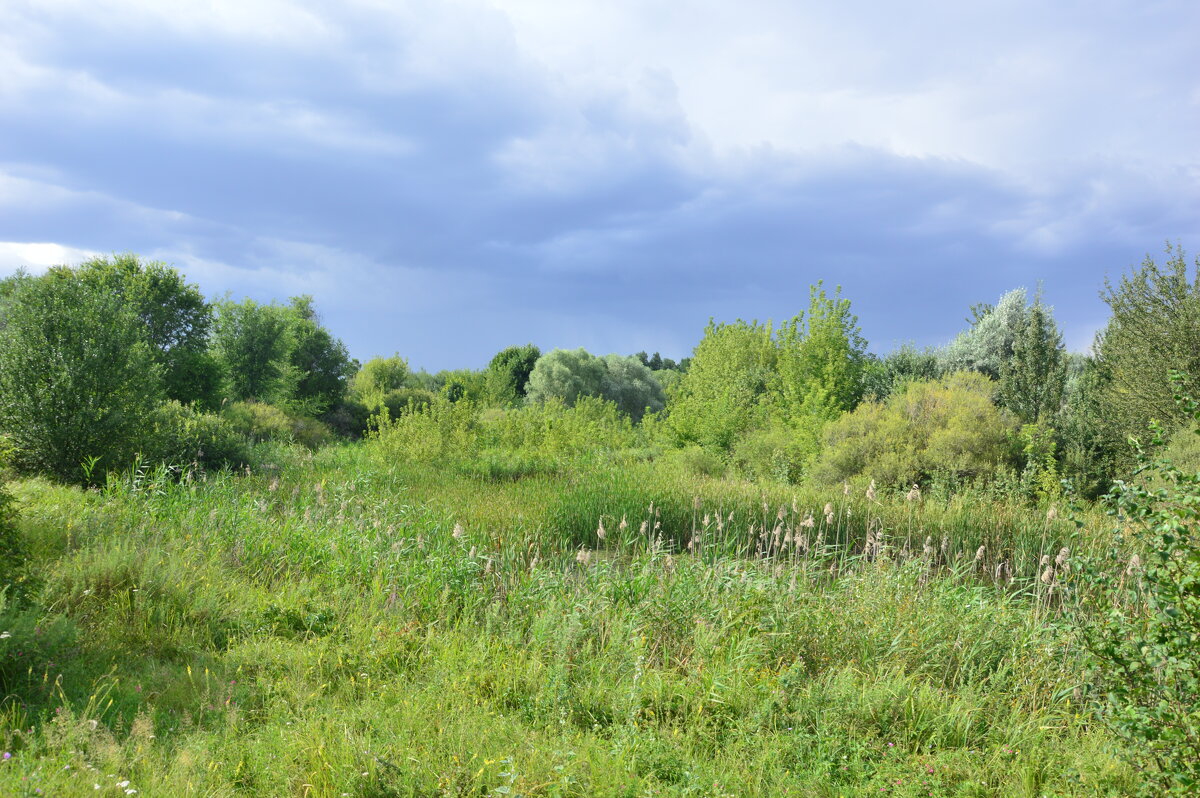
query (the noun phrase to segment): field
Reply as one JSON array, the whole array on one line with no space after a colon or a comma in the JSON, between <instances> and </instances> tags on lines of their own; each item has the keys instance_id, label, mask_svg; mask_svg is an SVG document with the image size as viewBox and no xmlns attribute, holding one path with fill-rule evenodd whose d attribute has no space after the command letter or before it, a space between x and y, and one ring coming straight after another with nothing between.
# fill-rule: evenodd
<instances>
[{"instance_id":1,"label":"field","mask_svg":"<svg viewBox=\"0 0 1200 798\"><path fill-rule=\"evenodd\" d=\"M1138 781L1096 719L1079 647L1064 613L1078 597L1070 584L1070 561L1105 536L1112 521L1089 509L1078 518L979 492L868 496L865 484L825 491L703 477L674 459L634 450L556 460L408 458L382 440L320 449L266 444L248 472L183 476L142 468L91 492L31 479L15 483L29 567L6 596L0 651L4 692L0 792L5 795L590 796L964 796L1125 795Z\"/></svg>"}]
</instances>

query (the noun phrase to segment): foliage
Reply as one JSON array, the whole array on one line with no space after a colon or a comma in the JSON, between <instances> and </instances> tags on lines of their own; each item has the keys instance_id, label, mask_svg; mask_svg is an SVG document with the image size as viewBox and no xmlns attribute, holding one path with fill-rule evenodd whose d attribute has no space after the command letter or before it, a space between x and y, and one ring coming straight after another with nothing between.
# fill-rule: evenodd
<instances>
[{"instance_id":1,"label":"foliage","mask_svg":"<svg viewBox=\"0 0 1200 798\"><path fill-rule=\"evenodd\" d=\"M911 382L885 402L867 402L830 424L824 432L824 448L813 470L814 479L833 484L862 474L886 485L899 487L928 482L934 475L949 474L961 478L987 478L1011 460L1010 441L1017 428L1010 415L994 406L995 383L980 373L958 372L940 380Z\"/></svg>"},{"instance_id":2,"label":"foliage","mask_svg":"<svg viewBox=\"0 0 1200 798\"><path fill-rule=\"evenodd\" d=\"M932 380L941 376L941 366L937 350L932 348L918 349L913 344L905 344L882 358L867 354L863 369L863 393L865 398L882 401L901 388L905 383L915 380Z\"/></svg>"},{"instance_id":3,"label":"foliage","mask_svg":"<svg viewBox=\"0 0 1200 798\"><path fill-rule=\"evenodd\" d=\"M411 372L406 360L397 354L390 357L376 357L363 364L350 381L350 394L360 401L368 401L368 397L374 397L408 386Z\"/></svg>"},{"instance_id":4,"label":"foliage","mask_svg":"<svg viewBox=\"0 0 1200 798\"><path fill-rule=\"evenodd\" d=\"M1172 388L1166 376L1172 369L1195 377L1200 374L1200 258L1196 263L1191 277L1183 248L1168 246L1166 263L1159 265L1148 255L1140 267L1114 285L1106 281L1102 297L1112 309L1112 317L1097 338L1094 348L1098 362L1105 372L1104 389L1101 395L1102 413L1111 425L1118 440L1141 435L1151 420L1157 420L1169 431L1187 421L1174 402Z\"/></svg>"},{"instance_id":5,"label":"foliage","mask_svg":"<svg viewBox=\"0 0 1200 798\"><path fill-rule=\"evenodd\" d=\"M531 343L523 346L510 346L497 353L490 362L487 369L487 374L489 401L499 406L510 406L519 402L526 394L526 385L537 361L541 356L541 350Z\"/></svg>"},{"instance_id":6,"label":"foliage","mask_svg":"<svg viewBox=\"0 0 1200 798\"><path fill-rule=\"evenodd\" d=\"M676 441L684 445L692 443L728 451L745 431L761 425L765 419L769 388L775 380L777 351L773 341L771 326L740 320L731 324L718 324L710 320L702 339L696 348L690 367L670 397L666 424Z\"/></svg>"},{"instance_id":7,"label":"foliage","mask_svg":"<svg viewBox=\"0 0 1200 798\"><path fill-rule=\"evenodd\" d=\"M853 408L861 397L866 344L861 334L857 318L850 310L850 300L840 297L840 287L833 297L828 297L820 282L810 288L810 304L807 314L799 314L778 329L776 367L778 377L773 386L776 403L786 419L807 423L813 417L828 419Z\"/></svg>"},{"instance_id":8,"label":"foliage","mask_svg":"<svg viewBox=\"0 0 1200 798\"><path fill-rule=\"evenodd\" d=\"M1017 288L1003 295L994 307L985 304L972 307L971 327L956 337L942 352L942 371L946 373L963 370L978 371L994 379L999 379L1004 363L1011 359L1017 339L1028 326L1027 291L1023 288Z\"/></svg>"},{"instance_id":9,"label":"foliage","mask_svg":"<svg viewBox=\"0 0 1200 798\"><path fill-rule=\"evenodd\" d=\"M143 443L142 455L150 462L185 467L194 464L206 469L235 468L244 466L251 460L247 438L225 417L196 410L194 406L184 405L171 399L156 408L152 417L152 429Z\"/></svg>"},{"instance_id":10,"label":"foliage","mask_svg":"<svg viewBox=\"0 0 1200 798\"><path fill-rule=\"evenodd\" d=\"M1028 424L1051 419L1061 410L1066 376L1065 348L1050 311L1039 299L1027 311L1023 327L1019 329L1012 345L1012 356L1001 363L999 401Z\"/></svg>"},{"instance_id":11,"label":"foliage","mask_svg":"<svg viewBox=\"0 0 1200 798\"><path fill-rule=\"evenodd\" d=\"M338 403L346 392L349 377L354 373L356 365L351 359L345 344L321 325L310 295L292 298L288 307L292 346L290 354L290 363L298 377L291 399L292 406L308 415L320 415Z\"/></svg>"},{"instance_id":12,"label":"foliage","mask_svg":"<svg viewBox=\"0 0 1200 798\"><path fill-rule=\"evenodd\" d=\"M280 407L259 402L248 401L231 403L223 410L222 417L236 433L255 443L270 441L295 442L312 450L332 442L332 432L326 425L315 419L303 415L291 413Z\"/></svg>"},{"instance_id":13,"label":"foliage","mask_svg":"<svg viewBox=\"0 0 1200 798\"><path fill-rule=\"evenodd\" d=\"M1120 468L1124 443L1117 436L1117 431L1105 411L1102 397L1107 389L1107 371L1096 363L1094 358L1081 355L1072 355L1067 358L1067 376L1065 381L1063 406L1054 422L1059 441L1058 449L1061 475L1070 481L1074 491L1083 498L1094 500L1108 491L1114 477Z\"/></svg>"},{"instance_id":14,"label":"foliage","mask_svg":"<svg viewBox=\"0 0 1200 798\"><path fill-rule=\"evenodd\" d=\"M248 298L239 303L228 299L217 303L213 342L214 352L225 373L228 394L233 400L278 403L287 401L294 395L300 376L289 357L296 343L286 309L276 304L260 304Z\"/></svg>"},{"instance_id":15,"label":"foliage","mask_svg":"<svg viewBox=\"0 0 1200 798\"><path fill-rule=\"evenodd\" d=\"M1078 618L1094 662L1096 687L1106 699L1104 717L1117 734L1129 744L1145 777L1143 792L1148 795L1195 795L1200 788L1200 472L1184 471L1168 460L1152 460L1149 450L1137 448L1138 476L1153 476L1162 487L1147 487L1136 481L1115 483L1112 495L1112 511L1120 526L1106 559L1090 562L1082 581L1093 590L1104 611L1097 617L1081 613ZM1180 407L1200 426L1200 403L1178 396ZM1165 444L1162 428L1154 427L1151 447ZM1182 375L1176 372L1173 378L1182 386ZM1131 561L1131 551L1141 553Z\"/></svg>"},{"instance_id":16,"label":"foliage","mask_svg":"<svg viewBox=\"0 0 1200 798\"><path fill-rule=\"evenodd\" d=\"M657 412L664 407L664 396L661 387L650 370L636 358L611 354L601 357L592 356L584 348L574 350L553 350L539 358L530 375L527 390L530 401L539 402L558 399L568 406L575 404L581 397L599 397L613 402L622 411L638 422L646 410Z\"/></svg>"},{"instance_id":17,"label":"foliage","mask_svg":"<svg viewBox=\"0 0 1200 798\"><path fill-rule=\"evenodd\" d=\"M132 456L145 431L150 412L161 396L161 371L146 340L146 327L130 308L111 293L65 269L53 269L41 278L22 280L5 304L3 323L0 327L0 431L10 436L20 467L46 472L68 482L81 479L81 463L91 457L101 476L104 469L122 467Z\"/></svg>"},{"instance_id":18,"label":"foliage","mask_svg":"<svg viewBox=\"0 0 1200 798\"><path fill-rule=\"evenodd\" d=\"M212 308L195 284L187 283L177 270L157 261L142 261L135 254L128 253L109 257L97 257L82 262L77 269L80 278L114 295L143 322L154 359L162 371L164 396L186 404L195 403L209 410L219 402L220 379L219 368L208 349L213 317Z\"/></svg>"}]
</instances>

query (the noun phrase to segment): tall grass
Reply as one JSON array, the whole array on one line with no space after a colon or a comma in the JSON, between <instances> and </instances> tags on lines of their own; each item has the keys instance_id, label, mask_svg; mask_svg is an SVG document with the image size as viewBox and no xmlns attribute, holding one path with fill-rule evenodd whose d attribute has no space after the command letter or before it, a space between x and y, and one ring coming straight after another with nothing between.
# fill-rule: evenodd
<instances>
[{"instance_id":1,"label":"tall grass","mask_svg":"<svg viewBox=\"0 0 1200 798\"><path fill-rule=\"evenodd\" d=\"M0 794L216 796L643 795L1004 796L1129 794L1137 781L1094 725L1077 649L1056 608L1070 593L1039 576L1041 555L1084 544L1069 523L1003 501L938 501L803 490L698 477L648 456L636 445L572 454L563 442L541 451L555 466L505 478L463 467L496 446L476 444L412 460L384 434L372 444L310 451L278 445L260 453L258 471L177 480L133 475L95 493L28 482L16 486L28 551L27 604L0 606L0 666L7 698L0 705ZM994 578L999 563L1008 563L1014 578Z\"/></svg>"}]
</instances>

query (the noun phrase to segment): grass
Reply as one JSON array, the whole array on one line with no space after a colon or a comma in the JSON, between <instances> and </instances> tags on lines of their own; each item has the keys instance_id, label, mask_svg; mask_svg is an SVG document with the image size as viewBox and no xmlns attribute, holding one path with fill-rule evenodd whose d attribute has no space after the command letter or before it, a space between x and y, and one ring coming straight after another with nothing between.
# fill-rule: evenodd
<instances>
[{"instance_id":1,"label":"grass","mask_svg":"<svg viewBox=\"0 0 1200 798\"><path fill-rule=\"evenodd\" d=\"M0 607L2 684L0 795L588 796L1010 796L1130 794L1138 781L1093 719L1077 647L1059 612L1064 589L1038 581L1041 554L1089 545L1072 524L1037 510L982 496L920 501L812 491L699 477L644 455L560 459L489 456L473 467L407 462L370 443L309 452L277 446L251 475L218 474L180 483L146 474L89 493L32 480L15 485L28 559ZM1014 579L994 579L998 563L1008 563Z\"/></svg>"}]
</instances>

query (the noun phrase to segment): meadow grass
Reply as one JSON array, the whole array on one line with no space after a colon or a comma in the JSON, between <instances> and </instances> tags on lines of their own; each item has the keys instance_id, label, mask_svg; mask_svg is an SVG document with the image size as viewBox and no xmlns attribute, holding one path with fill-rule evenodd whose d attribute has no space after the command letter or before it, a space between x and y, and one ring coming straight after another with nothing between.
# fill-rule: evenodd
<instances>
[{"instance_id":1,"label":"meadow grass","mask_svg":"<svg viewBox=\"0 0 1200 798\"><path fill-rule=\"evenodd\" d=\"M15 484L28 560L0 606L1 745L0 795L596 796L1010 796L1130 794L1138 781L1095 720L1076 641L1060 610L1072 598L1065 569L1043 581L1042 555L1088 547L1088 534L1040 509L981 495L922 500L767 485L700 477L641 452L513 460L406 461L384 446L367 444L308 451L275 446L252 474L212 474L180 480L144 472L89 493L34 480Z\"/></svg>"}]
</instances>

